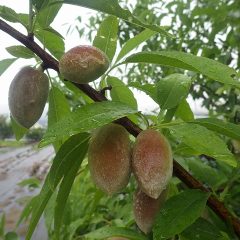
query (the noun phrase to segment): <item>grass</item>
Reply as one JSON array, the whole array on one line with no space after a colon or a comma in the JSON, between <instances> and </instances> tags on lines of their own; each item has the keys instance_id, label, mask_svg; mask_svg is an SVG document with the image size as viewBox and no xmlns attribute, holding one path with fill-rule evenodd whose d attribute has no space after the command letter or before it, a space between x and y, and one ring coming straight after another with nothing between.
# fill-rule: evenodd
<instances>
[{"instance_id":1,"label":"grass","mask_svg":"<svg viewBox=\"0 0 240 240\"><path fill-rule=\"evenodd\" d=\"M0 148L3 147L20 147L25 145L25 142L21 141L11 140L0 140Z\"/></svg>"}]
</instances>

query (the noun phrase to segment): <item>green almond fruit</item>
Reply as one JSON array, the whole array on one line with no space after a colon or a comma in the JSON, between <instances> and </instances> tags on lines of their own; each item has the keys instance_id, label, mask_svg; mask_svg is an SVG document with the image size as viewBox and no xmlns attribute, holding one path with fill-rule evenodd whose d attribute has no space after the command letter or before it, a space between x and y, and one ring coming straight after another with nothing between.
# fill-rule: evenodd
<instances>
[{"instance_id":1,"label":"green almond fruit","mask_svg":"<svg viewBox=\"0 0 240 240\"><path fill-rule=\"evenodd\" d=\"M167 186L172 176L173 168L173 159L171 147L167 139L162 134L157 131L152 129L148 129L141 132L137 137L133 148L132 161L132 166L133 172L137 180L139 186L142 191L150 197L157 199L161 193Z\"/></svg>"},{"instance_id":2,"label":"green almond fruit","mask_svg":"<svg viewBox=\"0 0 240 240\"><path fill-rule=\"evenodd\" d=\"M109 66L109 61L107 56L104 52L97 48L93 46L84 45L80 45L71 49L62 56L59 62L59 69L60 73L65 79L76 83L83 84L88 83L95 80L101 76L105 73Z\"/></svg>"},{"instance_id":3,"label":"green almond fruit","mask_svg":"<svg viewBox=\"0 0 240 240\"><path fill-rule=\"evenodd\" d=\"M26 128L30 128L32 126L38 121L42 114L47 100L49 89L49 84L48 77L41 71L28 66L26 66L20 70L11 83L9 90L8 101L9 107L11 114L15 121Z\"/></svg>"},{"instance_id":4,"label":"green almond fruit","mask_svg":"<svg viewBox=\"0 0 240 240\"><path fill-rule=\"evenodd\" d=\"M117 124L111 123L98 129L93 135L89 144L88 159L91 176L96 184L101 190L110 195L118 192L124 188L128 184L130 176L131 170L130 162L131 152L130 142L129 135L125 128Z\"/></svg>"}]
</instances>

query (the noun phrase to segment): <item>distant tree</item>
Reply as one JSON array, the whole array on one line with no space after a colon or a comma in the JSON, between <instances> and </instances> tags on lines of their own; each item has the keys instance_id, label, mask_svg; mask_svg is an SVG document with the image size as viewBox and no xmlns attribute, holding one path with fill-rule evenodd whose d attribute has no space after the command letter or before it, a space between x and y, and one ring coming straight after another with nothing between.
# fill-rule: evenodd
<instances>
[{"instance_id":1,"label":"distant tree","mask_svg":"<svg viewBox=\"0 0 240 240\"><path fill-rule=\"evenodd\" d=\"M33 128L29 130L26 134L26 139L33 142L36 142L41 140L45 132L46 131L42 128Z\"/></svg>"},{"instance_id":2,"label":"distant tree","mask_svg":"<svg viewBox=\"0 0 240 240\"><path fill-rule=\"evenodd\" d=\"M8 117L4 115L0 115L0 139L4 139L12 136L13 134L10 122L8 119Z\"/></svg>"}]
</instances>

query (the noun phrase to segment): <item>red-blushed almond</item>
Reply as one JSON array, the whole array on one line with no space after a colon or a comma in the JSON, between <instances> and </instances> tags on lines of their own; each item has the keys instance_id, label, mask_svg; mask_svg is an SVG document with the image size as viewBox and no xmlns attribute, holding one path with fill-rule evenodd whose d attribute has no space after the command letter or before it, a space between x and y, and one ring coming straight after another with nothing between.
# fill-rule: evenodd
<instances>
[{"instance_id":1,"label":"red-blushed almond","mask_svg":"<svg viewBox=\"0 0 240 240\"><path fill-rule=\"evenodd\" d=\"M129 135L125 128L117 124L110 123L110 124L104 126L97 130L93 135L90 142L88 154L89 167L91 175L94 181L99 188L110 195L117 192L121 190L128 184L131 171L131 166L130 162L131 152Z\"/></svg>"},{"instance_id":2,"label":"red-blushed almond","mask_svg":"<svg viewBox=\"0 0 240 240\"><path fill-rule=\"evenodd\" d=\"M29 66L26 66L21 69L14 78L10 86L8 96L8 102L10 111L12 116L15 120L17 122L24 127L29 128L37 122L41 116L45 105L47 100L49 89L49 84L48 77L41 71L33 68Z\"/></svg>"},{"instance_id":3,"label":"red-blushed almond","mask_svg":"<svg viewBox=\"0 0 240 240\"><path fill-rule=\"evenodd\" d=\"M95 80L101 76L105 73L109 66L109 61L107 56L104 52L97 48L93 46L84 45L80 45L71 49L62 56L59 62L59 70L62 76L66 79L72 82L81 83L79 84L88 83Z\"/></svg>"},{"instance_id":4,"label":"red-blushed almond","mask_svg":"<svg viewBox=\"0 0 240 240\"><path fill-rule=\"evenodd\" d=\"M160 194L159 198L155 199L152 198L147 195L139 189L135 192L134 196L133 207L134 217L137 224L140 229L146 234L150 232L151 232L154 222L158 212L163 204L166 198L167 194L167 190L165 190Z\"/></svg>"},{"instance_id":5,"label":"red-blushed almond","mask_svg":"<svg viewBox=\"0 0 240 240\"><path fill-rule=\"evenodd\" d=\"M133 172L142 191L146 193L150 197L157 199L161 193L166 187L168 183L172 176L173 168L173 161L171 148L169 143L167 139L161 134L157 131L150 129L143 131L137 136L133 149L132 162L132 166Z\"/></svg>"}]
</instances>

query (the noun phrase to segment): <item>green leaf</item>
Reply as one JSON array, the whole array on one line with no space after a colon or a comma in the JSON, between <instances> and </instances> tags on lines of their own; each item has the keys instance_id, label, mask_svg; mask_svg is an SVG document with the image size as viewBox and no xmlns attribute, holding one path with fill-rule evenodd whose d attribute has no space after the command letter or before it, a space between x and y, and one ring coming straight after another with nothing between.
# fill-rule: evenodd
<instances>
[{"instance_id":1,"label":"green leaf","mask_svg":"<svg viewBox=\"0 0 240 240\"><path fill-rule=\"evenodd\" d=\"M46 4L47 6L48 0L41 0L43 1L36 0L32 0L32 2L34 6L37 11L40 11L42 7L43 8Z\"/></svg>"},{"instance_id":2,"label":"green leaf","mask_svg":"<svg viewBox=\"0 0 240 240\"><path fill-rule=\"evenodd\" d=\"M240 83L232 78L237 74L234 69L231 68L214 60L209 59L204 57L200 57L187 53L175 51L161 51L159 52L142 52L134 54L128 57L123 63L145 63L158 64L166 66L175 67L197 72L203 74L211 79L222 83L240 87Z\"/></svg>"},{"instance_id":3,"label":"green leaf","mask_svg":"<svg viewBox=\"0 0 240 240\"><path fill-rule=\"evenodd\" d=\"M201 160L197 159L189 159L188 161L187 159L188 166L192 174L198 179L202 182L208 184L211 188L216 189L221 185L224 183L226 183L228 180L224 173L216 168L213 168L202 162Z\"/></svg>"},{"instance_id":4,"label":"green leaf","mask_svg":"<svg viewBox=\"0 0 240 240\"><path fill-rule=\"evenodd\" d=\"M210 130L217 132L222 135L224 135L237 140L240 140L240 125L238 125L214 118L203 118L201 119L197 119L191 123L195 123L205 127L209 129Z\"/></svg>"},{"instance_id":5,"label":"green leaf","mask_svg":"<svg viewBox=\"0 0 240 240\"><path fill-rule=\"evenodd\" d=\"M84 148L85 150L85 146L90 136L86 133L81 133L73 136L68 139L61 147L57 153L54 159L48 176L48 180L45 181L51 189L54 189L56 185L60 182L61 178L67 174L66 169L70 170L72 166L78 158L75 157L76 151L79 151L79 147ZM82 156L80 153L79 157L82 162Z\"/></svg>"},{"instance_id":6,"label":"green leaf","mask_svg":"<svg viewBox=\"0 0 240 240\"><path fill-rule=\"evenodd\" d=\"M54 34L58 36L62 39L64 40L64 37L57 31L51 27L48 27L43 29Z\"/></svg>"},{"instance_id":7,"label":"green leaf","mask_svg":"<svg viewBox=\"0 0 240 240\"><path fill-rule=\"evenodd\" d=\"M201 214L205 207L209 194L198 190L187 190L179 194L172 197L164 204L156 218L153 229L153 240L166 239L172 237L175 235L180 233L194 222L198 218L199 218Z\"/></svg>"},{"instance_id":8,"label":"green leaf","mask_svg":"<svg viewBox=\"0 0 240 240\"><path fill-rule=\"evenodd\" d=\"M186 98L189 92L190 87L191 83L191 78L185 75L176 73L168 76L160 80L157 84L157 98L161 109L170 109L176 107L181 101L182 100Z\"/></svg>"},{"instance_id":9,"label":"green leaf","mask_svg":"<svg viewBox=\"0 0 240 240\"><path fill-rule=\"evenodd\" d=\"M3 213L1 213L0 222L0 237L3 237L4 236L5 222L5 214Z\"/></svg>"},{"instance_id":10,"label":"green leaf","mask_svg":"<svg viewBox=\"0 0 240 240\"><path fill-rule=\"evenodd\" d=\"M69 233L69 239L74 239L73 237L75 234L77 230L80 226L85 224L87 219L88 218L89 218L88 216L84 216L84 217L78 219L72 222L68 225L68 230L67 230Z\"/></svg>"},{"instance_id":11,"label":"green leaf","mask_svg":"<svg viewBox=\"0 0 240 240\"><path fill-rule=\"evenodd\" d=\"M118 55L116 62L117 62L123 58L125 56L131 51L142 43L150 38L158 32L153 31L149 29L145 29L140 33L132 38L129 39L124 45Z\"/></svg>"},{"instance_id":12,"label":"green leaf","mask_svg":"<svg viewBox=\"0 0 240 240\"><path fill-rule=\"evenodd\" d=\"M14 232L8 232L5 236L5 240L19 240L20 239L16 233Z\"/></svg>"},{"instance_id":13,"label":"green leaf","mask_svg":"<svg viewBox=\"0 0 240 240\"><path fill-rule=\"evenodd\" d=\"M236 160L232 154L227 147L224 141L218 137L215 133L202 126L196 124L188 123L182 123L182 124L171 126L170 127L169 125L170 133L182 142L198 152L200 153L198 154L204 154L211 157L215 158L216 160L224 162L234 167L237 165Z\"/></svg>"},{"instance_id":14,"label":"green leaf","mask_svg":"<svg viewBox=\"0 0 240 240\"><path fill-rule=\"evenodd\" d=\"M137 232L126 228L116 227L103 227L101 228L84 235L84 239L106 239L110 237L123 237L127 238L131 240L147 240L147 237Z\"/></svg>"},{"instance_id":15,"label":"green leaf","mask_svg":"<svg viewBox=\"0 0 240 240\"><path fill-rule=\"evenodd\" d=\"M17 58L12 58L8 59L5 59L0 61L0 76L6 71L11 64L17 60Z\"/></svg>"},{"instance_id":16,"label":"green leaf","mask_svg":"<svg viewBox=\"0 0 240 240\"><path fill-rule=\"evenodd\" d=\"M189 156L191 157L200 155L198 154L200 153L195 150L191 148L187 145L183 143L179 143L181 144L178 144L174 150L174 154L184 156L185 158L185 156L189 157Z\"/></svg>"},{"instance_id":17,"label":"green leaf","mask_svg":"<svg viewBox=\"0 0 240 240\"><path fill-rule=\"evenodd\" d=\"M99 1L93 0L63 0L63 3L76 5L88 8L115 16L133 24L139 27L147 28L160 33L164 35L169 37L173 37L172 35L167 32L165 27L163 27L151 24L147 24L139 20L137 17L133 16L129 10L121 8L118 2L118 0L97 0Z\"/></svg>"},{"instance_id":18,"label":"green leaf","mask_svg":"<svg viewBox=\"0 0 240 240\"><path fill-rule=\"evenodd\" d=\"M60 89L52 85L52 87L49 93L49 101L48 120L48 128L51 128L53 125L61 120L69 114L70 114L70 107L65 97L65 96ZM54 146L57 151L63 142L63 139L58 142L56 142L55 141Z\"/></svg>"},{"instance_id":19,"label":"green leaf","mask_svg":"<svg viewBox=\"0 0 240 240\"><path fill-rule=\"evenodd\" d=\"M52 55L58 59L63 55L65 50L64 43L63 39L57 34L51 31L46 30L48 29L43 29L39 27L36 27L34 31L35 36L39 39L39 40L49 51Z\"/></svg>"},{"instance_id":20,"label":"green leaf","mask_svg":"<svg viewBox=\"0 0 240 240\"><path fill-rule=\"evenodd\" d=\"M116 102L120 102L124 103L137 110L137 102L131 90L119 79L115 77L109 76L106 81L108 85L112 86L110 93L112 100Z\"/></svg>"},{"instance_id":21,"label":"green leaf","mask_svg":"<svg viewBox=\"0 0 240 240\"><path fill-rule=\"evenodd\" d=\"M156 88L153 84L142 84L138 82L130 82L128 85L128 86L133 87L139 90L144 92L149 96L157 103L158 103L157 97L157 93Z\"/></svg>"},{"instance_id":22,"label":"green leaf","mask_svg":"<svg viewBox=\"0 0 240 240\"><path fill-rule=\"evenodd\" d=\"M31 220L30 221L28 231L26 236L26 240L30 240L36 226L49 200L63 177L68 175L68 174L76 160L77 159L82 159L82 156L86 154L88 144L87 143L89 139L89 135L85 133L81 133L71 137L63 144L57 153L53 161L53 163L47 176L43 186L39 195L35 198L33 203Z\"/></svg>"},{"instance_id":23,"label":"green leaf","mask_svg":"<svg viewBox=\"0 0 240 240\"><path fill-rule=\"evenodd\" d=\"M17 13L12 9L5 6L0 6L0 17L1 17L6 20L14 23L18 23L19 21L19 17Z\"/></svg>"},{"instance_id":24,"label":"green leaf","mask_svg":"<svg viewBox=\"0 0 240 240\"><path fill-rule=\"evenodd\" d=\"M189 104L186 99L183 99L178 106L177 110L176 111L175 116L183 120L184 121L190 121L194 120L194 115Z\"/></svg>"},{"instance_id":25,"label":"green leaf","mask_svg":"<svg viewBox=\"0 0 240 240\"><path fill-rule=\"evenodd\" d=\"M36 188L40 187L41 183L41 182L38 178L34 177L26 179L25 179L18 183L17 185L23 187L27 186Z\"/></svg>"},{"instance_id":26,"label":"green leaf","mask_svg":"<svg viewBox=\"0 0 240 240\"><path fill-rule=\"evenodd\" d=\"M74 112L70 114L65 118L57 123L49 129L44 136L42 141L40 143L41 147L51 143L66 136L72 135L81 132L85 132L103 125L130 114L136 113L136 110L131 108L128 106L119 102L110 102L104 101L106 102L99 102L86 105L80 108Z\"/></svg>"},{"instance_id":27,"label":"green leaf","mask_svg":"<svg viewBox=\"0 0 240 240\"><path fill-rule=\"evenodd\" d=\"M206 220L202 218L199 218L190 226L181 233L181 237L182 236L187 240L220 240L221 238L221 234L220 232L213 224Z\"/></svg>"},{"instance_id":28,"label":"green leaf","mask_svg":"<svg viewBox=\"0 0 240 240\"><path fill-rule=\"evenodd\" d=\"M1 17L6 20L10 22L16 23L20 23L24 26L26 27L27 26L25 20L24 21L23 16L26 14L21 14L17 13L12 9L5 6L0 6L0 17Z\"/></svg>"},{"instance_id":29,"label":"green leaf","mask_svg":"<svg viewBox=\"0 0 240 240\"><path fill-rule=\"evenodd\" d=\"M68 162L71 166L71 168L68 172L64 177L59 188L59 189L56 200L56 205L54 215L54 224L56 236L57 239L59 239L60 230L61 228L64 215L64 211L67 200L73 183L76 175L85 156L88 148L88 147L87 143L85 145L81 147L81 152L78 151L78 155L74 158L72 158L72 163Z\"/></svg>"},{"instance_id":30,"label":"green leaf","mask_svg":"<svg viewBox=\"0 0 240 240\"><path fill-rule=\"evenodd\" d=\"M26 128L17 123L11 115L10 119L11 117L11 123L12 129L14 133L16 140L18 141L26 134L29 129Z\"/></svg>"},{"instance_id":31,"label":"green leaf","mask_svg":"<svg viewBox=\"0 0 240 240\"><path fill-rule=\"evenodd\" d=\"M41 28L47 28L53 21L56 16L62 5L63 4L59 2L55 3L57 2L54 0L48 0L47 2L46 0L39 10L36 17L37 22L43 27Z\"/></svg>"},{"instance_id":32,"label":"green leaf","mask_svg":"<svg viewBox=\"0 0 240 240\"><path fill-rule=\"evenodd\" d=\"M36 204L37 199L38 200L37 196L36 196L32 198L26 205L22 211L20 216L17 222L16 226L20 226L20 225L23 221L24 219L27 220L31 213L35 204Z\"/></svg>"},{"instance_id":33,"label":"green leaf","mask_svg":"<svg viewBox=\"0 0 240 240\"><path fill-rule=\"evenodd\" d=\"M11 46L6 48L6 49L8 52L9 53L13 56L19 58L23 58L27 59L34 58L36 57L34 53L26 47L21 45L17 45L15 46Z\"/></svg>"},{"instance_id":34,"label":"green leaf","mask_svg":"<svg viewBox=\"0 0 240 240\"><path fill-rule=\"evenodd\" d=\"M113 16L108 16L101 24L99 28L96 36L93 42L93 45L98 48L102 50L108 57L110 61L111 62L115 54L116 49L117 45L118 31L118 23L119 23L117 18Z\"/></svg>"}]
</instances>

